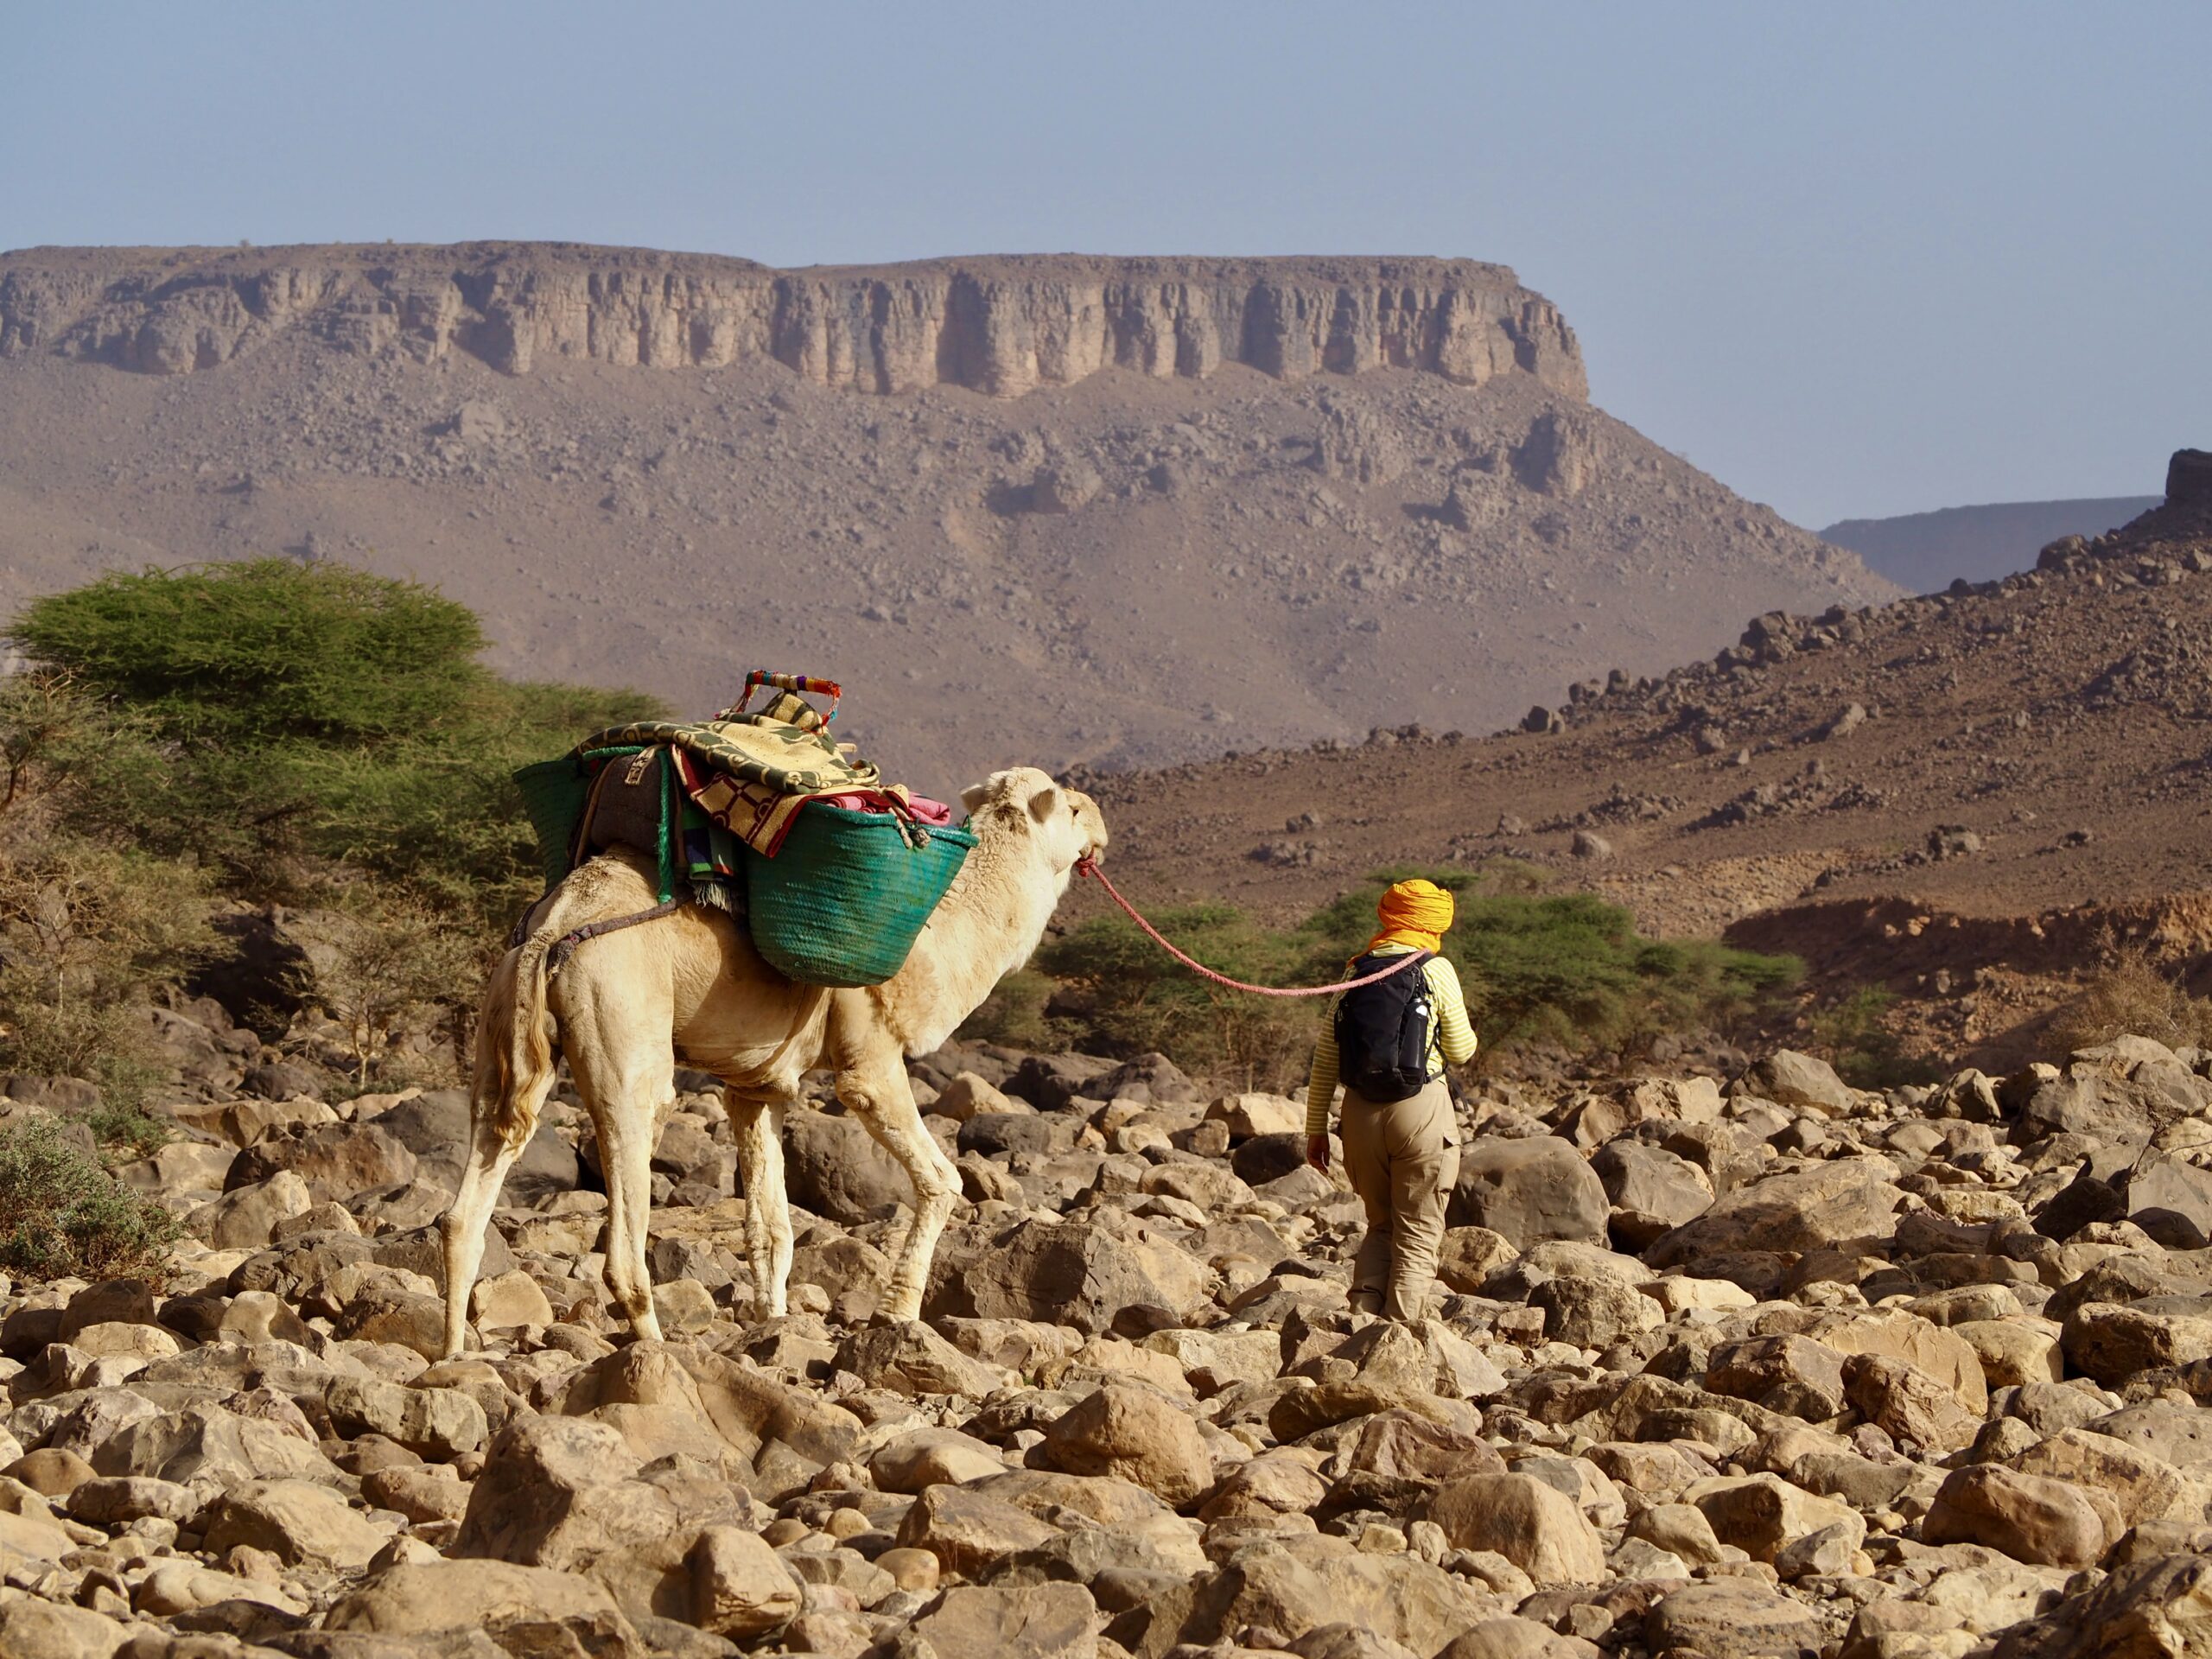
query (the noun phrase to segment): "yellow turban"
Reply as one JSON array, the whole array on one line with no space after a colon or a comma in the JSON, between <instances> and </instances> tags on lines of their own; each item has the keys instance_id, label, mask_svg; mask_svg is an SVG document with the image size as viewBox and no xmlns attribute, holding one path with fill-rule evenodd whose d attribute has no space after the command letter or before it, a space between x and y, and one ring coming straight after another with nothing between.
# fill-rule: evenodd
<instances>
[{"instance_id":1,"label":"yellow turban","mask_svg":"<svg viewBox=\"0 0 2212 1659\"><path fill-rule=\"evenodd\" d=\"M1400 944L1433 953L1440 950L1440 935L1452 925L1455 904L1450 893L1426 880L1417 879L1393 884L1382 897L1377 910L1382 927L1366 946L1368 952L1387 944Z\"/></svg>"}]
</instances>

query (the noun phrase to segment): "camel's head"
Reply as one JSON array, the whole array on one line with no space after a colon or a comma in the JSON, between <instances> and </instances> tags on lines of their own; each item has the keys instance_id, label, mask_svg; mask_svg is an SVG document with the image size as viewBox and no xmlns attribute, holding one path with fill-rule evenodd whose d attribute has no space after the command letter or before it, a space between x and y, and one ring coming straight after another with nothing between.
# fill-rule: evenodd
<instances>
[{"instance_id":1,"label":"camel's head","mask_svg":"<svg viewBox=\"0 0 2212 1659\"><path fill-rule=\"evenodd\" d=\"M1108 833L1096 803L1085 793L1059 785L1043 770L1024 766L995 772L989 779L963 791L961 802L978 827L1031 837L1055 874L1065 875L1081 859L1097 856L1108 847Z\"/></svg>"}]
</instances>

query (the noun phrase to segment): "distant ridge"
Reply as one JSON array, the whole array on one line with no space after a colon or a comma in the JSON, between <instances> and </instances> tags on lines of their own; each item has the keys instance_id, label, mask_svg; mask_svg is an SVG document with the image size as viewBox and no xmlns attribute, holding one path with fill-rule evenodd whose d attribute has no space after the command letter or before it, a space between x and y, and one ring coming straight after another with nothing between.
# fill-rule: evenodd
<instances>
[{"instance_id":1,"label":"distant ridge","mask_svg":"<svg viewBox=\"0 0 2212 1659\"><path fill-rule=\"evenodd\" d=\"M1897 595L1856 557L1742 499L1588 402L1581 355L1563 315L1504 266L1471 260L1344 255L1248 259L991 255L789 272L720 256L545 244L41 251L0 255L0 612L105 571L282 551L433 582L484 616L495 669L535 678L636 683L690 712L725 707L752 666L824 675L851 691L842 728L893 775L942 795L1013 761L1124 768L1360 736L1416 716L1440 730L1494 730L1567 682L1636 678L1726 646L1743 615L1853 609Z\"/></svg>"},{"instance_id":2,"label":"distant ridge","mask_svg":"<svg viewBox=\"0 0 2212 1659\"><path fill-rule=\"evenodd\" d=\"M1917 593L1939 593L1957 578L1980 583L2032 568L2041 547L2067 535L2094 536L2120 525L2159 504L2162 497L2151 495L1980 505L1886 518L1842 519L1817 532L1822 539L1859 553L1871 569Z\"/></svg>"}]
</instances>

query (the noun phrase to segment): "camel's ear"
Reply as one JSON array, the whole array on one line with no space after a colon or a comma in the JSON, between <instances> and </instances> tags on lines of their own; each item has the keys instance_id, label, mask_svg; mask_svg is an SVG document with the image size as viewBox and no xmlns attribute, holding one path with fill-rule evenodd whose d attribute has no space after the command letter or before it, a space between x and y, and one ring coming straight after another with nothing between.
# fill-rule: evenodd
<instances>
[{"instance_id":1,"label":"camel's ear","mask_svg":"<svg viewBox=\"0 0 2212 1659\"><path fill-rule=\"evenodd\" d=\"M1031 796L1027 805L1032 820L1040 824L1048 821L1053 812L1058 810L1061 801L1061 793L1057 785L1048 784Z\"/></svg>"},{"instance_id":2,"label":"camel's ear","mask_svg":"<svg viewBox=\"0 0 2212 1659\"><path fill-rule=\"evenodd\" d=\"M989 786L986 782L968 786L962 792L960 798L963 810L972 816L978 810L988 797Z\"/></svg>"}]
</instances>

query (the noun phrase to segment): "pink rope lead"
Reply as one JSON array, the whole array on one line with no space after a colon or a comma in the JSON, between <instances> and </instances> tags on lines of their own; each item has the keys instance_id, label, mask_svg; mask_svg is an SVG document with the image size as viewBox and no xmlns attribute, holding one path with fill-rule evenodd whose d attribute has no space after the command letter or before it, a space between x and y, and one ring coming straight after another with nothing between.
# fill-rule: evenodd
<instances>
[{"instance_id":1,"label":"pink rope lead","mask_svg":"<svg viewBox=\"0 0 2212 1659\"><path fill-rule=\"evenodd\" d=\"M1074 867L1077 873L1096 879L1115 903L1153 940L1174 958L1205 979L1233 989L1266 996L1292 998L1332 995L1387 979L1421 958L1420 952L1409 952L1403 961L1363 977L1317 987L1292 988L1268 988L1238 981L1209 969L1173 944L1122 896L1090 856L1084 857Z\"/></svg>"}]
</instances>

